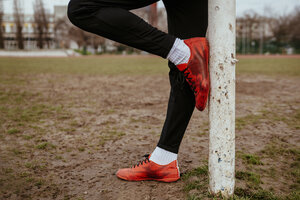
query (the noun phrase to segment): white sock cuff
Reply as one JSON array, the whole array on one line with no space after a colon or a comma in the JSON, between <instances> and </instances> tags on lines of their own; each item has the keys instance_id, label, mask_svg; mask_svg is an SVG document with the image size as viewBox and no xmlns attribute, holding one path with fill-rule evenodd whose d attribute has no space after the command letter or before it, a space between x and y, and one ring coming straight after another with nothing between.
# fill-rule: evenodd
<instances>
[{"instance_id":1,"label":"white sock cuff","mask_svg":"<svg viewBox=\"0 0 300 200\"><path fill-rule=\"evenodd\" d=\"M177 154L163 149L159 147L156 147L152 154L151 153L150 161L152 161L160 165L166 165L174 161L175 160L177 160Z\"/></svg>"},{"instance_id":2,"label":"white sock cuff","mask_svg":"<svg viewBox=\"0 0 300 200\"><path fill-rule=\"evenodd\" d=\"M177 37L167 57L168 61L169 60L176 65L186 63L189 61L190 55L190 50L188 46L184 43L184 41L178 38Z\"/></svg>"}]
</instances>

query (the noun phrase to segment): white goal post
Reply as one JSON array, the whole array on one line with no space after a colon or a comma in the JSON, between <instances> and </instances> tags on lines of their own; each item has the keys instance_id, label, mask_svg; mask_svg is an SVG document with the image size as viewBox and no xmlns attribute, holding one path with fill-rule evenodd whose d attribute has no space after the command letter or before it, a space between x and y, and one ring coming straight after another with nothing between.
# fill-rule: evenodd
<instances>
[{"instance_id":1,"label":"white goal post","mask_svg":"<svg viewBox=\"0 0 300 200\"><path fill-rule=\"evenodd\" d=\"M209 189L212 194L221 194L226 197L232 196L234 192L235 180L235 73L236 53L235 43L236 19L236 0L209 0L208 11L208 37L210 48L210 73L211 87L209 103L209 124Z\"/></svg>"}]
</instances>

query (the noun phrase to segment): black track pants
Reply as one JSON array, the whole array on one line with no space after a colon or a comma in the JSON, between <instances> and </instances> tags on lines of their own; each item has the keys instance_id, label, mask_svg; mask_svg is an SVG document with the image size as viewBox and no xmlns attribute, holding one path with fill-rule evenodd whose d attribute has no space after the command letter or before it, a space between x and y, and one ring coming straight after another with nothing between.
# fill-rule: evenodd
<instances>
[{"instance_id":1,"label":"black track pants","mask_svg":"<svg viewBox=\"0 0 300 200\"><path fill-rule=\"evenodd\" d=\"M149 5L159 0L71 0L68 9L68 17L73 24L86 31L94 33L107 38L165 58L172 47L176 37L183 39L194 37L204 37L206 33L208 19L208 0L163 0L167 13L169 34L165 33L150 25L140 18L129 11L130 10ZM194 94L185 80L174 64L169 62L170 71L169 74L171 89L166 119L164 125L158 146L171 152L178 153L179 147L195 106Z\"/></svg>"}]
</instances>

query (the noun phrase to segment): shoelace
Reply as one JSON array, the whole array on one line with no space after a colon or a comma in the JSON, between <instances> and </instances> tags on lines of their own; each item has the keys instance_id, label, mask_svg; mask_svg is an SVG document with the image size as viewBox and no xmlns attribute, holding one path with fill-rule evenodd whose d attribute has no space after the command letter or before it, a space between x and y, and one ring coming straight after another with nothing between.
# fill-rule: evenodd
<instances>
[{"instance_id":1,"label":"shoelace","mask_svg":"<svg viewBox=\"0 0 300 200\"><path fill-rule=\"evenodd\" d=\"M197 91L196 88L198 87L195 86L195 82L192 81L193 78L189 75L191 75L189 71L187 69L189 68L186 68L183 72L186 79L189 83L195 95L196 93L197 95Z\"/></svg>"},{"instance_id":2,"label":"shoelace","mask_svg":"<svg viewBox=\"0 0 300 200\"><path fill-rule=\"evenodd\" d=\"M137 167L141 165L143 165L143 164L148 162L149 163L150 162L149 158L149 154L146 154L142 157L145 157L145 159L137 163L137 164L132 167L133 168Z\"/></svg>"}]
</instances>

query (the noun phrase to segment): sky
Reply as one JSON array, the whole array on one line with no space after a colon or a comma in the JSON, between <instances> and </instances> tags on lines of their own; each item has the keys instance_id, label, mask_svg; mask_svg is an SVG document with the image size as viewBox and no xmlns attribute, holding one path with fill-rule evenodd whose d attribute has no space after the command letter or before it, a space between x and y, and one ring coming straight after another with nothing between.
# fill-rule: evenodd
<instances>
[{"instance_id":1,"label":"sky","mask_svg":"<svg viewBox=\"0 0 300 200\"><path fill-rule=\"evenodd\" d=\"M292 11L296 6L300 6L300 0L236 0L237 4L237 16L240 16L246 11L252 10L260 14L265 14L266 10L270 10L274 13L278 14L279 15L283 15L288 13ZM69 1L70 0L44 0L45 6L50 12L53 12L53 6L56 5L67 5ZM33 13L33 9L32 7L34 0L19 0L23 3L24 7L24 12L28 14L29 14ZM13 0L2 0L4 3L4 11L7 13L12 13L12 10ZM160 7L164 5L162 3L160 0L159 5Z\"/></svg>"}]
</instances>

